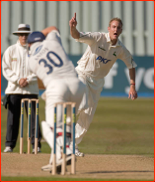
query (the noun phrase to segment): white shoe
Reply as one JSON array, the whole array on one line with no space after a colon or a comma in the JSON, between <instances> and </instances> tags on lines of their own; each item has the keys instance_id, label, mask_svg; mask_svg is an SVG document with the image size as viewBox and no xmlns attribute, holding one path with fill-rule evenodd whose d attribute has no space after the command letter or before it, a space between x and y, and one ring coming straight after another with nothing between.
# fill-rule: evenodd
<instances>
[{"instance_id":1,"label":"white shoe","mask_svg":"<svg viewBox=\"0 0 155 182\"><path fill-rule=\"evenodd\" d=\"M78 157L84 157L84 153L80 152L77 145L75 147L75 156ZM72 141L69 147L72 152L73 150L73 144Z\"/></svg>"},{"instance_id":2,"label":"white shoe","mask_svg":"<svg viewBox=\"0 0 155 182\"><path fill-rule=\"evenodd\" d=\"M52 170L52 164L48 164L46 165L41 167L41 170L44 171L48 171Z\"/></svg>"},{"instance_id":3,"label":"white shoe","mask_svg":"<svg viewBox=\"0 0 155 182\"><path fill-rule=\"evenodd\" d=\"M37 153L41 153L41 148L39 147L38 146ZM33 148L32 153L35 153L35 148Z\"/></svg>"},{"instance_id":4,"label":"white shoe","mask_svg":"<svg viewBox=\"0 0 155 182\"><path fill-rule=\"evenodd\" d=\"M78 148L75 148L75 156L78 157L84 157L84 153L80 152Z\"/></svg>"},{"instance_id":5,"label":"white shoe","mask_svg":"<svg viewBox=\"0 0 155 182\"><path fill-rule=\"evenodd\" d=\"M52 164L47 164L49 165L46 165L42 167L41 168L42 171L45 171L52 172L53 166ZM63 161L62 158L59 160L58 161L56 164L57 169L57 173L60 173L61 172L61 168L62 162ZM70 155L69 154L66 158L67 165L70 165L71 164L71 160L72 156Z\"/></svg>"},{"instance_id":6,"label":"white shoe","mask_svg":"<svg viewBox=\"0 0 155 182\"><path fill-rule=\"evenodd\" d=\"M10 146L6 146L4 150L5 153L9 152L13 152L13 150Z\"/></svg>"}]
</instances>

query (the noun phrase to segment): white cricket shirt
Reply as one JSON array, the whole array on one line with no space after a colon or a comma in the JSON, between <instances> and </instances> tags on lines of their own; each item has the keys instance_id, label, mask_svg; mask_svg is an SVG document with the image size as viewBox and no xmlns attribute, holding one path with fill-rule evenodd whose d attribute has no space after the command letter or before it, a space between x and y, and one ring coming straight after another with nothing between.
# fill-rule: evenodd
<instances>
[{"instance_id":1,"label":"white cricket shirt","mask_svg":"<svg viewBox=\"0 0 155 182\"><path fill-rule=\"evenodd\" d=\"M78 65L76 69L91 77L96 80L96 79L100 79L105 77L109 72L116 60L119 59L123 61L129 69L134 68L137 66L132 57L130 53L126 48L120 41L119 39L116 44L117 45L111 45L110 36L109 38L109 33L108 33L93 32L95 33L87 32L86 33L80 32L80 38L75 40L78 42L85 43L88 45L88 46L84 54L80 60L78 61Z\"/></svg>"},{"instance_id":2,"label":"white cricket shirt","mask_svg":"<svg viewBox=\"0 0 155 182\"><path fill-rule=\"evenodd\" d=\"M53 30L47 35L46 39L42 42L37 42L31 45L31 56L29 62L29 66L32 71L41 79L45 87L47 87L49 82L53 79L59 79L67 77L77 77L77 73L76 72L73 64L69 59L63 48L59 32L55 30Z\"/></svg>"},{"instance_id":3,"label":"white cricket shirt","mask_svg":"<svg viewBox=\"0 0 155 182\"><path fill-rule=\"evenodd\" d=\"M17 43L7 48L8 49L4 52L2 62L2 70L4 77L8 80L8 84L6 90L5 89L5 94L38 94L39 92L37 78L35 74L31 72L28 68L28 59L29 59L27 55L27 47L21 45L19 40L18 39ZM19 80L22 78L27 78L27 80L29 84L25 87L20 87L19 82Z\"/></svg>"}]
</instances>

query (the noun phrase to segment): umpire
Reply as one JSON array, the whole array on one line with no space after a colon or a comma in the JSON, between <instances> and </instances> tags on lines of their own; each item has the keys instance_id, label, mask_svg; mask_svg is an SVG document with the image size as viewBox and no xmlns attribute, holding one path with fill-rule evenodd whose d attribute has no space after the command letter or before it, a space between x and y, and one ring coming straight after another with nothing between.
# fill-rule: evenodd
<instances>
[{"instance_id":1,"label":"umpire","mask_svg":"<svg viewBox=\"0 0 155 182\"><path fill-rule=\"evenodd\" d=\"M37 79L36 75L29 71L28 66L28 64L27 45L26 40L27 42L27 37L31 31L30 30L30 26L26 24L19 24L18 29L19 30L12 33L17 36L18 36L18 38L17 43L7 48L7 49L4 53L2 60L2 72L4 76L8 82L8 85L5 91L5 94L8 95L8 106L7 125L7 129L5 146L4 152L13 152L14 147L16 146L16 142L18 137L19 129L21 106L21 99L26 98L38 98L39 89L38 88ZM32 102L32 124L31 129L32 127L31 134L32 138L31 142L33 149L32 154L34 151L34 145L35 117L35 104L36 103ZM40 144L41 137L40 126L39 128L38 150L38 152L41 152L41 142ZM27 111L27 102L26 104L26 113Z\"/></svg>"}]
</instances>

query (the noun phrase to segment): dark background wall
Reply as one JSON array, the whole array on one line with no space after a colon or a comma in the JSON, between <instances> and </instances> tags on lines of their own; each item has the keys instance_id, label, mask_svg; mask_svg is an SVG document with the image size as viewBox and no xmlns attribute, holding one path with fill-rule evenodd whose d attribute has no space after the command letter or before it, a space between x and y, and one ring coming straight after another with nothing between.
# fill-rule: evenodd
<instances>
[{"instance_id":1,"label":"dark background wall","mask_svg":"<svg viewBox=\"0 0 155 182\"><path fill-rule=\"evenodd\" d=\"M117 60L107 77L105 79L105 85L101 94L101 96L126 96L129 90L129 83L128 70L125 65L123 61L119 60ZM134 56L133 58L137 64L136 73L136 89L138 92L139 96L146 97L153 97L154 95L154 57L150 57L146 56L142 57ZM7 82L3 76L1 71L1 95L4 95L5 89L7 85ZM74 66L77 66L77 62L81 57L81 55L75 56L71 56L70 54L69 58L73 61ZM42 93L41 91L40 94Z\"/></svg>"}]
</instances>

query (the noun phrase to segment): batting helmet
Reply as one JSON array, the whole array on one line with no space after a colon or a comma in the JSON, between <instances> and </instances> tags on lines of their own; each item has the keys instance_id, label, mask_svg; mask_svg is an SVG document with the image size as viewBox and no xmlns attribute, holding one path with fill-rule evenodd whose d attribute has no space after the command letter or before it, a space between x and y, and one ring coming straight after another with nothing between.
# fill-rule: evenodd
<instances>
[{"instance_id":1,"label":"batting helmet","mask_svg":"<svg viewBox=\"0 0 155 182\"><path fill-rule=\"evenodd\" d=\"M30 43L39 42L44 40L45 38L44 34L42 32L36 31L34 32L33 32L30 34L29 35L27 39L27 42Z\"/></svg>"}]
</instances>

